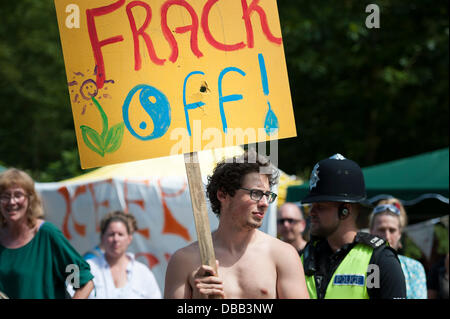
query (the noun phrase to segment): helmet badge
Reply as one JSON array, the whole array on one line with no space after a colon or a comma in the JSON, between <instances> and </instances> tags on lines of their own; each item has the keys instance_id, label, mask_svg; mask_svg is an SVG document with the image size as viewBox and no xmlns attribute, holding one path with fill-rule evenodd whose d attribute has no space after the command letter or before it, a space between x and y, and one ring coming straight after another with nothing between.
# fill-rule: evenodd
<instances>
[{"instance_id":1,"label":"helmet badge","mask_svg":"<svg viewBox=\"0 0 450 319\"><path fill-rule=\"evenodd\" d=\"M330 159L341 160L345 160L346 158L342 155L338 153L330 157Z\"/></svg>"},{"instance_id":2,"label":"helmet badge","mask_svg":"<svg viewBox=\"0 0 450 319\"><path fill-rule=\"evenodd\" d=\"M317 163L314 167L312 173L311 172L310 183L310 191L311 189L317 186L317 183L320 179L318 173L319 175L319 164Z\"/></svg>"}]
</instances>

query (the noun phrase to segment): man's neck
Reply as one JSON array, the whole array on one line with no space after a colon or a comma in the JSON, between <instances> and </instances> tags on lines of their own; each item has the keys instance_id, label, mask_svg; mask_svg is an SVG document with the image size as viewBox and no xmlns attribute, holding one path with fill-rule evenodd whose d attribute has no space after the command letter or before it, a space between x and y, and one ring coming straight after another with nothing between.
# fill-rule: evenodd
<instances>
[{"instance_id":1,"label":"man's neck","mask_svg":"<svg viewBox=\"0 0 450 319\"><path fill-rule=\"evenodd\" d=\"M291 244L292 245L296 248L297 251L302 250L303 250L307 243L301 236L297 237Z\"/></svg>"},{"instance_id":2,"label":"man's neck","mask_svg":"<svg viewBox=\"0 0 450 319\"><path fill-rule=\"evenodd\" d=\"M328 243L333 252L335 252L339 249L343 247L345 245L353 242L355 237L357 233L357 229L352 227L353 228L347 229L337 230L337 231L328 237L327 238Z\"/></svg>"},{"instance_id":3,"label":"man's neck","mask_svg":"<svg viewBox=\"0 0 450 319\"><path fill-rule=\"evenodd\" d=\"M214 244L228 250L232 253L241 251L246 249L249 244L255 237L258 231L257 229L239 229L227 227L224 227L219 224L218 230L213 233L213 238Z\"/></svg>"}]
</instances>

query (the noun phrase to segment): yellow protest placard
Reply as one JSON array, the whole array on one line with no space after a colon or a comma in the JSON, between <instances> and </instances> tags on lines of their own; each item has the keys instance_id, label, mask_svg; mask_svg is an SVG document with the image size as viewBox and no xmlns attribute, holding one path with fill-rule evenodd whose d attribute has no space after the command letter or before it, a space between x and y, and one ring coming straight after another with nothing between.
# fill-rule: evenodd
<instances>
[{"instance_id":1,"label":"yellow protest placard","mask_svg":"<svg viewBox=\"0 0 450 319\"><path fill-rule=\"evenodd\" d=\"M198 151L220 147L253 143L296 136L296 131L276 0L144 0L140 1L120 0L55 0L56 9L81 164L83 168Z\"/></svg>"}]
</instances>

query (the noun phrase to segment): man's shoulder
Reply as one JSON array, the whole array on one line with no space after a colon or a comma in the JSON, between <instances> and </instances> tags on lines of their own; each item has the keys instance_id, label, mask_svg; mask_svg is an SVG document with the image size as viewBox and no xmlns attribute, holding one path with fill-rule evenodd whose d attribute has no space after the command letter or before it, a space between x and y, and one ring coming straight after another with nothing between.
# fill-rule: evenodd
<instances>
[{"instance_id":1,"label":"man's shoulder","mask_svg":"<svg viewBox=\"0 0 450 319\"><path fill-rule=\"evenodd\" d=\"M299 255L297 251L292 245L272 236L268 234L261 232L261 239L260 243L269 249L274 256L279 256L284 260L290 255L297 257L299 257Z\"/></svg>"},{"instance_id":2,"label":"man's shoulder","mask_svg":"<svg viewBox=\"0 0 450 319\"><path fill-rule=\"evenodd\" d=\"M199 245L198 241L196 241L192 243L175 251L172 255L170 259L170 262L181 262L179 261L187 262L191 261L193 262L197 262L200 260L200 256Z\"/></svg>"},{"instance_id":3,"label":"man's shoulder","mask_svg":"<svg viewBox=\"0 0 450 319\"><path fill-rule=\"evenodd\" d=\"M362 244L372 248L373 252L371 259L371 263L377 264L383 260L388 260L392 259L399 263L398 255L396 250L389 246L387 242L384 238L381 238L371 234L363 232L358 232L355 238L354 242L358 244Z\"/></svg>"},{"instance_id":4,"label":"man's shoulder","mask_svg":"<svg viewBox=\"0 0 450 319\"><path fill-rule=\"evenodd\" d=\"M176 253L188 254L196 252L199 248L199 242L197 241L195 241L177 250Z\"/></svg>"},{"instance_id":5,"label":"man's shoulder","mask_svg":"<svg viewBox=\"0 0 450 319\"><path fill-rule=\"evenodd\" d=\"M282 248L290 247L291 245L287 243L262 231L258 230L257 231L258 239L257 243L266 247L279 248L284 249Z\"/></svg>"}]
</instances>

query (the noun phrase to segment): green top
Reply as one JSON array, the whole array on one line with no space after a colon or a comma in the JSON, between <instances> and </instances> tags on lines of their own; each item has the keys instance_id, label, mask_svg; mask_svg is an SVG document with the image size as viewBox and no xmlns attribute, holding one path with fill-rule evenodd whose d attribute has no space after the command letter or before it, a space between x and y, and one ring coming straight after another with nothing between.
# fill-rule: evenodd
<instances>
[{"instance_id":1,"label":"green top","mask_svg":"<svg viewBox=\"0 0 450 319\"><path fill-rule=\"evenodd\" d=\"M0 291L4 292L9 298L42 299L65 298L65 283L67 277L69 282L76 284L77 280L75 277L77 267L79 270L79 287L83 286L93 278L88 264L71 245L58 228L49 222L45 222L31 241L22 247L14 249L8 249L0 244Z\"/></svg>"}]
</instances>

